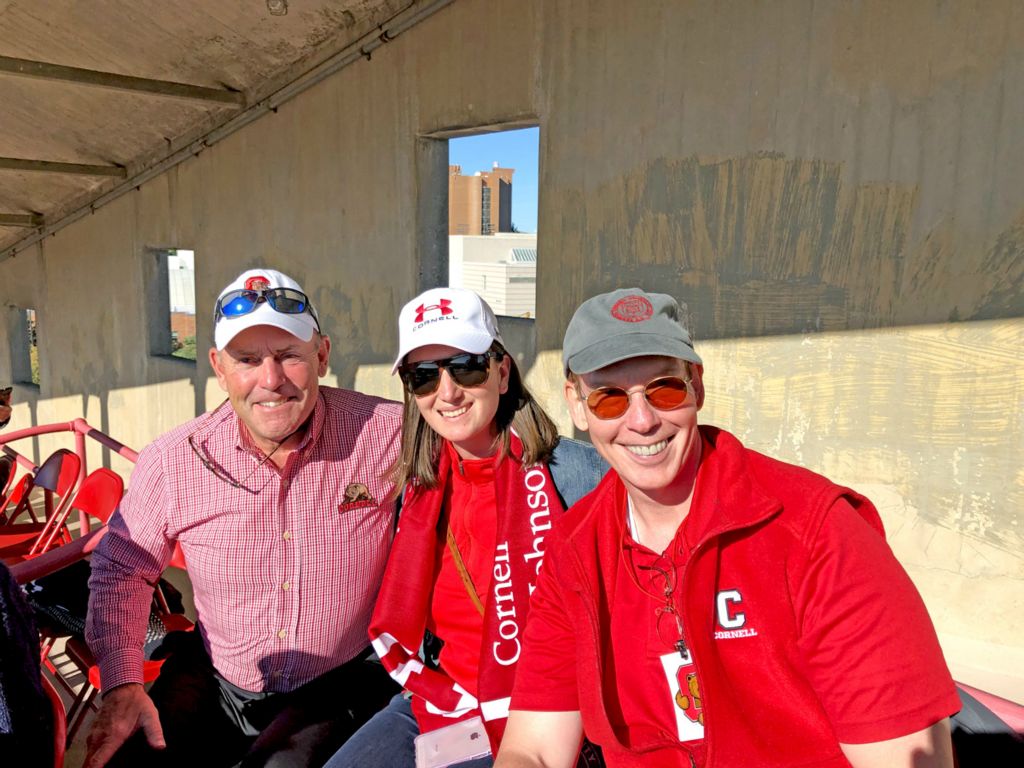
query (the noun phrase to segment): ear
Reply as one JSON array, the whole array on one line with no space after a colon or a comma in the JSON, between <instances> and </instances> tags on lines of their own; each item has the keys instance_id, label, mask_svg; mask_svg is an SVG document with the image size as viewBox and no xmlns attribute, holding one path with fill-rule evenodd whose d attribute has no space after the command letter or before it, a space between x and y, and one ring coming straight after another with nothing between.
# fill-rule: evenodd
<instances>
[{"instance_id":1,"label":"ear","mask_svg":"<svg viewBox=\"0 0 1024 768\"><path fill-rule=\"evenodd\" d=\"M566 400L570 416L576 428L583 432L588 431L589 426L587 420L587 406L584 400L580 396L577 386L572 380L566 379L564 384L563 393Z\"/></svg>"},{"instance_id":2,"label":"ear","mask_svg":"<svg viewBox=\"0 0 1024 768\"><path fill-rule=\"evenodd\" d=\"M506 353L499 364L499 394L504 394L508 391L511 363L511 354L507 352Z\"/></svg>"},{"instance_id":3,"label":"ear","mask_svg":"<svg viewBox=\"0 0 1024 768\"><path fill-rule=\"evenodd\" d=\"M317 353L318 363L318 377L322 377L326 375L329 363L331 345L329 337L322 335Z\"/></svg>"},{"instance_id":4,"label":"ear","mask_svg":"<svg viewBox=\"0 0 1024 768\"><path fill-rule=\"evenodd\" d=\"M704 403L705 393L702 376L703 376L703 365L691 364L691 382L696 396L697 404L697 411L701 409Z\"/></svg>"},{"instance_id":5,"label":"ear","mask_svg":"<svg viewBox=\"0 0 1024 768\"><path fill-rule=\"evenodd\" d=\"M226 379L226 373L221 364L220 354L215 347L211 347L209 351L209 358L211 366L217 378L219 386L224 392L228 391Z\"/></svg>"}]
</instances>

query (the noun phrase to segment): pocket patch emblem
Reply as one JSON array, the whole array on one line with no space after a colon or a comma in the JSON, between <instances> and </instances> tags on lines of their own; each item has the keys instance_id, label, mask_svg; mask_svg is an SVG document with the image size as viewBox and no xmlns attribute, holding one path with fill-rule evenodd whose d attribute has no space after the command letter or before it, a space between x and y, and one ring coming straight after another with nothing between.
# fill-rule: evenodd
<instances>
[{"instance_id":1,"label":"pocket patch emblem","mask_svg":"<svg viewBox=\"0 0 1024 768\"><path fill-rule=\"evenodd\" d=\"M355 483L350 483L346 488L343 501L339 506L339 512L345 512L354 509L376 506L377 502L370 493L366 484L357 482Z\"/></svg>"}]
</instances>

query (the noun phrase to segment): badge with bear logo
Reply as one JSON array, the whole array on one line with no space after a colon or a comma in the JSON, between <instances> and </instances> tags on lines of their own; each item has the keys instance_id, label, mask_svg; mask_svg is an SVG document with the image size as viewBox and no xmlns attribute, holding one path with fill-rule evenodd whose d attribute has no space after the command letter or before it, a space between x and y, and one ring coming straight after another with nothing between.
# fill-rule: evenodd
<instances>
[{"instance_id":1,"label":"badge with bear logo","mask_svg":"<svg viewBox=\"0 0 1024 768\"><path fill-rule=\"evenodd\" d=\"M671 652L660 657L671 694L671 699L679 740L685 742L704 739L704 715L699 684L696 674L696 669L688 652L684 657L677 652Z\"/></svg>"}]
</instances>

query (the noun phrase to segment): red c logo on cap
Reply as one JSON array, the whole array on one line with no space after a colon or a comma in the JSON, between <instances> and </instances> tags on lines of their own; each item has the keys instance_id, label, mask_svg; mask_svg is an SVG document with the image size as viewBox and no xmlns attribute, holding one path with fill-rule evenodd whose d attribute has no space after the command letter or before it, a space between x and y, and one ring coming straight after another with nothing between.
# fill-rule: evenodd
<instances>
[{"instance_id":1,"label":"red c logo on cap","mask_svg":"<svg viewBox=\"0 0 1024 768\"><path fill-rule=\"evenodd\" d=\"M245 283L245 290L262 291L267 290L270 286L269 280L267 278L260 276L255 276L247 279Z\"/></svg>"},{"instance_id":2,"label":"red c logo on cap","mask_svg":"<svg viewBox=\"0 0 1024 768\"><path fill-rule=\"evenodd\" d=\"M622 322L641 322L650 319L654 314L653 306L647 298L639 295L631 295L621 299L614 304L611 310L611 315Z\"/></svg>"}]
</instances>

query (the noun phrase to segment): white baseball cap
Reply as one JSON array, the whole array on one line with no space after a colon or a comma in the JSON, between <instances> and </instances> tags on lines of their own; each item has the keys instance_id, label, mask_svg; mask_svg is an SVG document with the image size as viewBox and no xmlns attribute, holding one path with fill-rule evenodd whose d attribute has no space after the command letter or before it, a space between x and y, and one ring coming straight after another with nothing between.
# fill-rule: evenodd
<instances>
[{"instance_id":1,"label":"white baseball cap","mask_svg":"<svg viewBox=\"0 0 1024 768\"><path fill-rule=\"evenodd\" d=\"M292 278L276 270L259 268L245 271L222 290L215 305L214 320L215 347L219 350L224 349L237 334L253 326L267 325L279 328L306 342L320 329L316 311L300 285ZM269 300L262 293L272 289L287 289L292 293ZM277 310L271 302L287 302L287 307L299 310L293 313ZM253 310L245 312L252 302L256 302ZM256 292L256 297L245 296L247 292Z\"/></svg>"},{"instance_id":2,"label":"white baseball cap","mask_svg":"<svg viewBox=\"0 0 1024 768\"><path fill-rule=\"evenodd\" d=\"M423 292L404 306L399 315L399 352L392 370L393 375L405 357L413 350L430 345L446 345L474 354L486 352L494 341L504 344L499 332L496 317L487 303L474 291L458 288L435 288Z\"/></svg>"}]
</instances>

